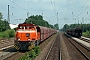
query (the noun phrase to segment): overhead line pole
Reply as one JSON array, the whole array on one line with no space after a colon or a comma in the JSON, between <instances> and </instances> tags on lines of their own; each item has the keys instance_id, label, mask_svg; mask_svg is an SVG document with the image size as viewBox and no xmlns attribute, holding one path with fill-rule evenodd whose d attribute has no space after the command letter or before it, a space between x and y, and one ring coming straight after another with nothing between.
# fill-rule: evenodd
<instances>
[{"instance_id":1,"label":"overhead line pole","mask_svg":"<svg viewBox=\"0 0 90 60\"><path fill-rule=\"evenodd\" d=\"M59 28L59 22L58 15L58 11L57 14L57 18L58 30Z\"/></svg>"},{"instance_id":2,"label":"overhead line pole","mask_svg":"<svg viewBox=\"0 0 90 60\"><path fill-rule=\"evenodd\" d=\"M7 18L8 22L9 24L10 22L10 15L9 8L9 4L8 7L8 20Z\"/></svg>"}]
</instances>

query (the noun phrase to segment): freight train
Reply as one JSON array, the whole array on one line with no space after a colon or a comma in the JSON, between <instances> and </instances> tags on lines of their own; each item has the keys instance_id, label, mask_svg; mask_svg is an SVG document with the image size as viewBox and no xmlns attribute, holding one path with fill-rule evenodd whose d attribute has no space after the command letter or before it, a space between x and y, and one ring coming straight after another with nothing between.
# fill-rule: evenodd
<instances>
[{"instance_id":1,"label":"freight train","mask_svg":"<svg viewBox=\"0 0 90 60\"><path fill-rule=\"evenodd\" d=\"M82 28L74 28L66 30L66 33L70 35L78 38L82 36Z\"/></svg>"},{"instance_id":2,"label":"freight train","mask_svg":"<svg viewBox=\"0 0 90 60\"><path fill-rule=\"evenodd\" d=\"M15 38L14 43L14 47L18 50L29 50L33 48L33 47L37 45L41 42L48 38L49 37L54 34L57 33L57 30L56 30L49 28L41 26L38 26L34 24L26 24L22 23L24 24L19 24L16 30Z\"/></svg>"}]
</instances>

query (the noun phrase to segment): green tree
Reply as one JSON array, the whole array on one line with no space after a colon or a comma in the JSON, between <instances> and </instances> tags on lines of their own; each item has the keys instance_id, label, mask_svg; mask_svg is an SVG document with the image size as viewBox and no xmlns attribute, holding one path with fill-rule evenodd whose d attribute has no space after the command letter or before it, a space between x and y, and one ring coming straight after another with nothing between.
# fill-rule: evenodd
<instances>
[{"instance_id":1,"label":"green tree","mask_svg":"<svg viewBox=\"0 0 90 60\"><path fill-rule=\"evenodd\" d=\"M65 31L70 28L69 25L65 24L62 30Z\"/></svg>"},{"instance_id":2,"label":"green tree","mask_svg":"<svg viewBox=\"0 0 90 60\"><path fill-rule=\"evenodd\" d=\"M86 32L87 30L90 31L90 24L70 24L72 25L65 24L62 29L64 31L68 30L67 29L80 27L82 28L83 32Z\"/></svg>"},{"instance_id":3,"label":"green tree","mask_svg":"<svg viewBox=\"0 0 90 60\"><path fill-rule=\"evenodd\" d=\"M37 15L35 16L33 15L31 16L25 20L25 23L32 23L36 25L43 26L51 28L55 27L54 26L49 24L47 21L45 21L41 15Z\"/></svg>"},{"instance_id":4,"label":"green tree","mask_svg":"<svg viewBox=\"0 0 90 60\"><path fill-rule=\"evenodd\" d=\"M7 31L5 30L10 29L9 23L5 20L3 20L3 16L1 12L0 14L0 32Z\"/></svg>"},{"instance_id":5,"label":"green tree","mask_svg":"<svg viewBox=\"0 0 90 60\"><path fill-rule=\"evenodd\" d=\"M0 13L0 20L3 19L3 16L1 12Z\"/></svg>"},{"instance_id":6,"label":"green tree","mask_svg":"<svg viewBox=\"0 0 90 60\"><path fill-rule=\"evenodd\" d=\"M59 30L59 28L58 24L56 24L54 25L55 29Z\"/></svg>"}]
</instances>

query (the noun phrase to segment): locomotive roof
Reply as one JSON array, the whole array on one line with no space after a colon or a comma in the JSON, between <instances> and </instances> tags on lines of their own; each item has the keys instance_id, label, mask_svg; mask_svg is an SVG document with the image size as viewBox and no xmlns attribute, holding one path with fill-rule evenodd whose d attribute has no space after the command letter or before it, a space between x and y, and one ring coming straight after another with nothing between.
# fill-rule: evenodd
<instances>
[{"instance_id":1,"label":"locomotive roof","mask_svg":"<svg viewBox=\"0 0 90 60\"><path fill-rule=\"evenodd\" d=\"M35 24L20 24L17 26L35 26Z\"/></svg>"}]
</instances>

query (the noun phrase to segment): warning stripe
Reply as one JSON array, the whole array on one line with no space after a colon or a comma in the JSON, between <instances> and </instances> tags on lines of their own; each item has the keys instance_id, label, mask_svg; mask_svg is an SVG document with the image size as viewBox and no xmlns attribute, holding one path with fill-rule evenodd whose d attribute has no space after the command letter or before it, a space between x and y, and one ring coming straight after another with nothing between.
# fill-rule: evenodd
<instances>
[{"instance_id":1,"label":"warning stripe","mask_svg":"<svg viewBox=\"0 0 90 60\"><path fill-rule=\"evenodd\" d=\"M24 30L26 31L16 31L19 33L35 33L37 31L28 31Z\"/></svg>"},{"instance_id":2,"label":"warning stripe","mask_svg":"<svg viewBox=\"0 0 90 60\"><path fill-rule=\"evenodd\" d=\"M20 48L18 46L14 45L14 46L18 51Z\"/></svg>"}]
</instances>

